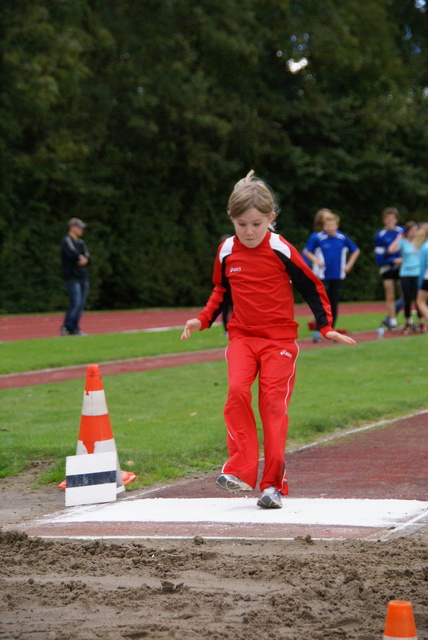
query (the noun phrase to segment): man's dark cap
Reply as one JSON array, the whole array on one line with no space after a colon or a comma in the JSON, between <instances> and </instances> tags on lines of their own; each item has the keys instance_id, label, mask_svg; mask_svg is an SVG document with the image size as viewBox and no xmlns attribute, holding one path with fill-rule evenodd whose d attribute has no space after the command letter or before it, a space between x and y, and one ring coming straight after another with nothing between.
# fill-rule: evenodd
<instances>
[{"instance_id":1,"label":"man's dark cap","mask_svg":"<svg viewBox=\"0 0 428 640\"><path fill-rule=\"evenodd\" d=\"M86 228L87 225L80 219L75 217L68 220L68 227L75 226L77 226L83 229Z\"/></svg>"}]
</instances>

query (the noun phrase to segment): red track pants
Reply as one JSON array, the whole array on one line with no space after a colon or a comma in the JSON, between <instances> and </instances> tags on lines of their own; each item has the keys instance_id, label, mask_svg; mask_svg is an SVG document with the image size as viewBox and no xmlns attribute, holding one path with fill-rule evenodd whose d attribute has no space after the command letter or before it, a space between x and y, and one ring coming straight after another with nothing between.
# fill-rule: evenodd
<instances>
[{"instance_id":1,"label":"red track pants","mask_svg":"<svg viewBox=\"0 0 428 640\"><path fill-rule=\"evenodd\" d=\"M226 354L228 365L228 378L229 388L224 413L227 431L227 445L230 458L223 467L223 472L238 477L253 487L257 484L259 457L259 447L255 416L252 407L252 396L251 387L257 375L259 376L259 410L263 428L264 446L264 467L260 490L272 485L284 495L288 494L284 460L288 421L287 410L294 386L296 361L299 350L295 340L273 340L251 337L237 337L230 341Z\"/></svg>"}]
</instances>

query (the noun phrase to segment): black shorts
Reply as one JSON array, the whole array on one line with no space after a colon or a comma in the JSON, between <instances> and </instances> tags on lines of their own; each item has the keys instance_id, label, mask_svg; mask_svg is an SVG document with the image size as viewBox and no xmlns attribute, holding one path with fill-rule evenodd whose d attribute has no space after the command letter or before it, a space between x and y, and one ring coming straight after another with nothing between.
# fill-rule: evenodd
<instances>
[{"instance_id":1,"label":"black shorts","mask_svg":"<svg viewBox=\"0 0 428 640\"><path fill-rule=\"evenodd\" d=\"M383 273L381 274L382 278L382 280L399 280L399 266L395 267L392 267Z\"/></svg>"},{"instance_id":2,"label":"black shorts","mask_svg":"<svg viewBox=\"0 0 428 640\"><path fill-rule=\"evenodd\" d=\"M424 279L420 288L420 289L424 291L428 291L428 279Z\"/></svg>"}]
</instances>

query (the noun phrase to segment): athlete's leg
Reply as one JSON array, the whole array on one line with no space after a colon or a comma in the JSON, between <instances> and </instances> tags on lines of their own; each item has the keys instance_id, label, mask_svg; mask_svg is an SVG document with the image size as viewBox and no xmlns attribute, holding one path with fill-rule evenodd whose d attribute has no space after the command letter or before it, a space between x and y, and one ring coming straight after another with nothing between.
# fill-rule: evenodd
<instances>
[{"instance_id":1,"label":"athlete's leg","mask_svg":"<svg viewBox=\"0 0 428 640\"><path fill-rule=\"evenodd\" d=\"M428 322L428 280L424 280L421 289L419 289L417 296L417 305L425 320Z\"/></svg>"},{"instance_id":2,"label":"athlete's leg","mask_svg":"<svg viewBox=\"0 0 428 640\"><path fill-rule=\"evenodd\" d=\"M324 282L325 289L330 302L332 313L332 326L335 327L338 315L338 308L339 304L342 285L342 280L338 279L330 280L325 279Z\"/></svg>"},{"instance_id":3,"label":"athlete's leg","mask_svg":"<svg viewBox=\"0 0 428 640\"><path fill-rule=\"evenodd\" d=\"M288 488L285 476L285 449L288 425L288 406L293 390L295 378L295 368L298 351L298 346L294 340L278 341L266 341L266 348L260 355L259 390L259 409L263 427L264 439L264 469L260 487L262 491L267 487L273 486L284 495L288 495Z\"/></svg>"},{"instance_id":4,"label":"athlete's leg","mask_svg":"<svg viewBox=\"0 0 428 640\"><path fill-rule=\"evenodd\" d=\"M421 320L422 316L422 314L417 303L418 291L418 277L411 277L409 285L411 298L414 303L416 308L416 312L418 316L419 320Z\"/></svg>"},{"instance_id":5,"label":"athlete's leg","mask_svg":"<svg viewBox=\"0 0 428 640\"><path fill-rule=\"evenodd\" d=\"M403 294L404 302L404 314L406 319L406 323L409 324L411 321L411 315L412 293L412 285L410 277L403 277L399 280L401 281L401 286Z\"/></svg>"},{"instance_id":6,"label":"athlete's leg","mask_svg":"<svg viewBox=\"0 0 428 640\"><path fill-rule=\"evenodd\" d=\"M396 315L397 313L395 299L395 293L396 285L397 281L393 277L389 278L384 278L382 282L383 282L384 293L388 316L389 320L396 320Z\"/></svg>"},{"instance_id":7,"label":"athlete's leg","mask_svg":"<svg viewBox=\"0 0 428 640\"><path fill-rule=\"evenodd\" d=\"M255 419L252 407L252 397L251 388L259 368L255 346L256 338L234 338L229 343L226 354L228 365L228 395L224 410L224 415L227 431L227 443L229 455L229 459L223 467L223 473L232 475L237 477L254 487L257 482L259 455L258 439Z\"/></svg>"}]
</instances>

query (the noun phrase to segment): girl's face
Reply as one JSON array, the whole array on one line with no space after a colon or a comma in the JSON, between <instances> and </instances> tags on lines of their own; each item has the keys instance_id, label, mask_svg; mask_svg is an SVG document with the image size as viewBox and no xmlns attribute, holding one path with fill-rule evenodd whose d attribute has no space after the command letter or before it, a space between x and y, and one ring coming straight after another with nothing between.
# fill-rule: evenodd
<instances>
[{"instance_id":1,"label":"girl's face","mask_svg":"<svg viewBox=\"0 0 428 640\"><path fill-rule=\"evenodd\" d=\"M276 214L273 212L268 215L263 214L255 208L251 208L239 217L232 219L236 234L241 243L245 245L248 248L255 248L262 242L268 230L268 226L274 219Z\"/></svg>"},{"instance_id":2,"label":"girl's face","mask_svg":"<svg viewBox=\"0 0 428 640\"><path fill-rule=\"evenodd\" d=\"M412 226L407 230L406 234L406 238L409 240L411 240L415 239L416 235L417 235L418 227L416 226Z\"/></svg>"}]
</instances>

